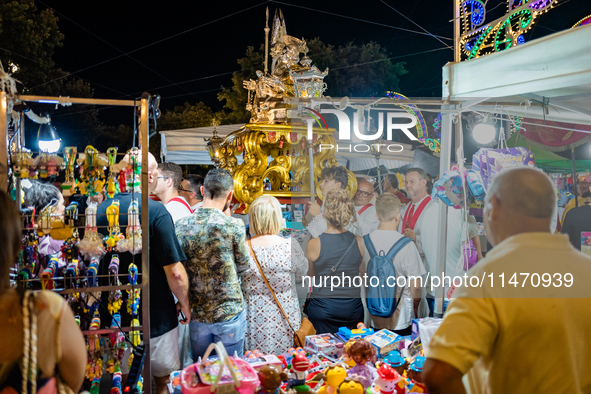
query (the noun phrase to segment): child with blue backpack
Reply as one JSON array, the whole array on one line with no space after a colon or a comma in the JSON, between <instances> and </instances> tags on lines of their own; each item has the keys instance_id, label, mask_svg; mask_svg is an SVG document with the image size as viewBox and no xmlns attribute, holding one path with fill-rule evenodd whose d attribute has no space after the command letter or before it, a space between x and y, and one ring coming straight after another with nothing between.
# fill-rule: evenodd
<instances>
[{"instance_id":1,"label":"child with blue backpack","mask_svg":"<svg viewBox=\"0 0 591 394\"><path fill-rule=\"evenodd\" d=\"M417 314L418 307L422 297L424 281L427 273L414 242L397 231L398 225L401 219L401 201L393 194L384 194L377 198L375 205L376 211L380 224L378 229L363 237L365 246L364 261L365 271L368 277L367 284L367 303L372 322L372 326L376 329L388 329L404 336L411 334L411 326L412 320ZM376 276L379 281L371 278Z\"/></svg>"}]
</instances>

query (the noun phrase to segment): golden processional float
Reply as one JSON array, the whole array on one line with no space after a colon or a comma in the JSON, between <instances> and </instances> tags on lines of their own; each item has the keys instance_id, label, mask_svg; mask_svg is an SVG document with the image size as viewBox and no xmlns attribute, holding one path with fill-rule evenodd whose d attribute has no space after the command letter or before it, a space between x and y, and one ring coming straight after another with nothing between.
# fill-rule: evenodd
<instances>
[{"instance_id":1,"label":"golden processional float","mask_svg":"<svg viewBox=\"0 0 591 394\"><path fill-rule=\"evenodd\" d=\"M275 196L283 203L302 203L307 199L323 198L319 189L314 187L319 180L323 168L339 166L335 156L336 148L318 150L320 144L337 145L333 134L337 129L312 127L312 138L308 139L308 126L303 116L307 110L304 106L305 99L322 98L327 84L323 81L329 70L320 71L307 56L308 49L305 40L287 35L285 21L280 10L275 13L271 42L272 72L268 73L269 43L268 10L265 30L265 53L264 72L257 71L257 80L244 81L244 86L248 91L247 110L253 114L248 124L224 138L219 137L214 129L213 137L206 139L215 166L227 170L234 178L234 196L241 206L233 212L247 214L250 204L258 197L264 194ZM357 188L357 182L353 173L348 171L348 192L352 198ZM238 155L243 155L243 163L238 165Z\"/></svg>"}]
</instances>

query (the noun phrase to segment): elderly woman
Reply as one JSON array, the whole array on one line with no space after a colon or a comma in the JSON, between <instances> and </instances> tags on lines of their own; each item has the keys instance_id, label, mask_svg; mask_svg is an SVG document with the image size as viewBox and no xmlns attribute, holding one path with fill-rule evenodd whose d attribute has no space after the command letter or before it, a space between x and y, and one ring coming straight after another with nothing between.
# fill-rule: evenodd
<instances>
[{"instance_id":1,"label":"elderly woman","mask_svg":"<svg viewBox=\"0 0 591 394\"><path fill-rule=\"evenodd\" d=\"M0 378L0 392L22 393L23 377L36 380L38 393L56 392L56 376L78 393L83 382L87 358L84 340L81 332L68 305L62 297L50 291L20 293L16 290L9 287L9 268L13 266L20 250L21 237L20 218L14 203L5 192L0 191L0 260L0 318L3 323L0 327ZM23 341L30 336L37 339L37 346L28 348L31 352L23 355ZM21 368L22 364L32 366L33 374L24 374ZM36 318L36 324L33 324L33 314Z\"/></svg>"},{"instance_id":2,"label":"elderly woman","mask_svg":"<svg viewBox=\"0 0 591 394\"><path fill-rule=\"evenodd\" d=\"M355 207L346 190L338 189L329 191L325 196L323 214L327 222L327 230L318 237L310 240L307 246L306 255L310 263L313 289L304 311L318 333L335 333L341 327L355 328L359 322L364 322L364 311L359 287L354 286L354 277L359 276L364 250L363 239L346 230L345 226L352 220L356 220L356 214ZM339 281L331 281L333 276L338 277ZM341 281L344 274L345 280Z\"/></svg>"},{"instance_id":3,"label":"elderly woman","mask_svg":"<svg viewBox=\"0 0 591 394\"><path fill-rule=\"evenodd\" d=\"M251 238L248 242L251 247L251 255L250 268L242 275L242 290L246 301L247 309L245 344L245 350L259 349L263 354L278 354L286 352L293 344L294 333L291 327L296 331L300 328L301 316L296 290L295 278L305 275L308 269L308 263L300 246L296 240L282 238L278 234L282 228L283 221L279 202L275 197L264 195L255 200L251 205L249 211L250 230ZM286 321L261 273L261 269L288 319L290 324ZM260 270L254 258L255 256L260 266Z\"/></svg>"},{"instance_id":4,"label":"elderly woman","mask_svg":"<svg viewBox=\"0 0 591 394\"><path fill-rule=\"evenodd\" d=\"M50 205L54 206L51 216L62 216L65 210L64 201L63 196L58 188L51 184L37 181L31 181L31 186L25 192L25 207L31 206L35 208L37 222L39 222L42 210ZM39 239L38 251L42 257L59 253L64 242L63 240L54 240L47 234ZM60 261L60 267L66 264ZM42 225L46 226L49 224L45 223Z\"/></svg>"}]
</instances>

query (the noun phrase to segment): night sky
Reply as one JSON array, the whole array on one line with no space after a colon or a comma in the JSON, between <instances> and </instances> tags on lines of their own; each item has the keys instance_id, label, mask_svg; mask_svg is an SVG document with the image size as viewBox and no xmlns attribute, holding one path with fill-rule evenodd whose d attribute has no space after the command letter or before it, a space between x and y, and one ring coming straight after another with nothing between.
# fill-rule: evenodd
<instances>
[{"instance_id":1,"label":"night sky","mask_svg":"<svg viewBox=\"0 0 591 394\"><path fill-rule=\"evenodd\" d=\"M265 7L269 6L271 27L274 10L280 7L284 13L288 34L300 38L311 39L318 36L324 43L336 46L352 42L360 44L375 41L385 48L394 62L404 61L409 72L400 80L400 93L410 97L432 97L441 95L441 67L453 59L453 51L442 44L453 45L453 0L383 1L379 0L357 1L250 1L174 1L153 3L136 1L66 2L54 0L36 0L39 9L51 7L59 19L59 28L65 36L63 48L57 48L54 58L57 66L91 83L97 98L136 98L144 91L161 94L161 109L171 109L186 102L193 104L202 101L215 110L221 110L223 104L216 99L221 86L231 86L231 73L240 69L236 59L244 57L247 46L258 47L264 43ZM591 13L591 2L587 0L559 0L557 6L539 18L535 27L528 34L527 40L569 28L579 20ZM122 114L120 109L105 109L100 112L100 121L116 125L128 119L131 126L132 115ZM489 0L487 6L487 22L505 13L507 1ZM429 34L443 37L437 39Z\"/></svg>"}]
</instances>

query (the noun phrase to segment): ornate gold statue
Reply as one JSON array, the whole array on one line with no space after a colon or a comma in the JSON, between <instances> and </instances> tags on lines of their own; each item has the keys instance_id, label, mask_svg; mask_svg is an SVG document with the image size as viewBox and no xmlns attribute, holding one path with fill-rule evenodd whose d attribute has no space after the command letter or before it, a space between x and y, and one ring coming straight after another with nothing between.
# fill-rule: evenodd
<instances>
[{"instance_id":1,"label":"ornate gold statue","mask_svg":"<svg viewBox=\"0 0 591 394\"><path fill-rule=\"evenodd\" d=\"M268 73L268 20L269 14L267 9L265 71L257 71L257 80L244 81L244 86L248 91L247 109L252 115L249 123L222 140L215 134L211 139L207 139L214 164L230 172L235 180L234 196L242 205L234 212L247 214L250 203L263 194L269 194L281 198L301 198L310 197L310 167L316 184L323 168L337 166L338 162L334 156L334 149L318 151L320 144L337 145L332 135L336 130L327 128L313 128L313 138L308 142L307 133L308 129L302 118L302 108L290 103L289 98L320 98L327 87L323 80L328 73L328 68L321 73L307 56L308 49L305 40L287 35L286 27L282 12L278 9L274 18L271 41L271 69ZM352 197L356 190L356 178L349 172L349 191ZM241 154L244 160L239 166L237 158ZM310 147L313 152L312 166L310 164Z\"/></svg>"}]
</instances>

